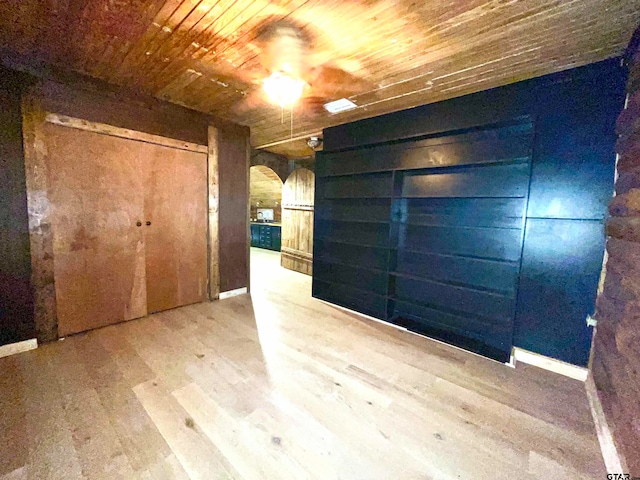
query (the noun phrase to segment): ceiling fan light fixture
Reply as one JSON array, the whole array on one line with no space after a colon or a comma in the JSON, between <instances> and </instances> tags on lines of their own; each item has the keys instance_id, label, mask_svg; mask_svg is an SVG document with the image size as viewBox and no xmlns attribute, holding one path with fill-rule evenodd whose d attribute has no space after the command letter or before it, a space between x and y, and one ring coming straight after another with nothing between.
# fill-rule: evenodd
<instances>
[{"instance_id":1,"label":"ceiling fan light fixture","mask_svg":"<svg viewBox=\"0 0 640 480\"><path fill-rule=\"evenodd\" d=\"M299 100L302 95L305 84L304 81L293 77L285 73L279 72L274 72L263 81L263 88L267 96L271 102L284 108L292 106Z\"/></svg>"}]
</instances>

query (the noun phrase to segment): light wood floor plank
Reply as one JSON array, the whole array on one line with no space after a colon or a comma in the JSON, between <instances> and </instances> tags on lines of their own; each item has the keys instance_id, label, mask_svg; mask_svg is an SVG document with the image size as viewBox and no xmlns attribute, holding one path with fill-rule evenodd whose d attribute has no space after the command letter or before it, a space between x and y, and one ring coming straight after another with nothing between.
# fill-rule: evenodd
<instances>
[{"instance_id":1,"label":"light wood floor plank","mask_svg":"<svg viewBox=\"0 0 640 480\"><path fill-rule=\"evenodd\" d=\"M230 465L206 436L189 415L178 403L166 388L158 380L144 383L134 387L134 392L166 441L174 452L178 460L190 479L194 480L227 479L240 478Z\"/></svg>"},{"instance_id":2,"label":"light wood floor plank","mask_svg":"<svg viewBox=\"0 0 640 480\"><path fill-rule=\"evenodd\" d=\"M336 479L539 480L551 478L601 479L606 476L583 384L521 363L514 369L443 344L347 312L311 298L311 277L280 268L277 252L252 251L252 294L180 308L71 337L0 361L0 426L3 443L0 453L0 480L37 479L129 478L142 480L197 479Z\"/></svg>"},{"instance_id":3,"label":"light wood floor plank","mask_svg":"<svg viewBox=\"0 0 640 480\"><path fill-rule=\"evenodd\" d=\"M15 381L20 383L21 395L20 406L25 424L21 441L22 447L28 450L28 462L26 466L26 479L51 480L74 478L85 478L73 436L74 425L68 423L68 418L64 410L64 394L56 379L58 373L52 366L52 353L55 357L55 348L40 349L24 354L17 355L20 367ZM14 412L2 412L6 414L10 415Z\"/></svg>"},{"instance_id":4,"label":"light wood floor plank","mask_svg":"<svg viewBox=\"0 0 640 480\"><path fill-rule=\"evenodd\" d=\"M4 475L0 476L0 480L25 480L29 477L27 477L26 467L21 467L17 469Z\"/></svg>"}]
</instances>

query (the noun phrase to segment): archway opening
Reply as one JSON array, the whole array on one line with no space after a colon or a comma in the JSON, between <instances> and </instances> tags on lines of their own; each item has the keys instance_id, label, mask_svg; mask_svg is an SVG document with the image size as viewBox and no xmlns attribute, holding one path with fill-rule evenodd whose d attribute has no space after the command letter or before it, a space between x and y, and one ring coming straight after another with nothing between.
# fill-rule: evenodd
<instances>
[{"instance_id":1,"label":"archway opening","mask_svg":"<svg viewBox=\"0 0 640 480\"><path fill-rule=\"evenodd\" d=\"M257 165L250 168L250 226L251 262L252 278L260 279L258 283L262 284L269 277L272 266L280 263L281 240L282 198L283 182L274 170L264 165Z\"/></svg>"}]
</instances>

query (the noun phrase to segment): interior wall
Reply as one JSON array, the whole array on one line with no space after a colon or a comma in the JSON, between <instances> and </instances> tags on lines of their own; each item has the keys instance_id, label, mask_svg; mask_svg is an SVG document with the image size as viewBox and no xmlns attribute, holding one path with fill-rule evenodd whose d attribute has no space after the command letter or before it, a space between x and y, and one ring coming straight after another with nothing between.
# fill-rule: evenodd
<instances>
[{"instance_id":1,"label":"interior wall","mask_svg":"<svg viewBox=\"0 0 640 480\"><path fill-rule=\"evenodd\" d=\"M20 171L18 164L25 168L25 158L30 150L36 157L45 155L37 138L28 132L26 125L43 121L46 111L192 143L208 145L208 127L213 124L219 131L219 181L220 285L222 291L248 286L248 244L247 184L249 156L248 145L249 129L204 114L87 79L66 85L57 81L32 79L30 89L15 89L3 94L13 109L8 115L13 115L2 128L15 130L16 106L20 106L22 96L27 95L29 107L19 136L26 135L20 144L16 143L15 135L5 137L12 139L12 190L2 200L13 198L16 215L9 223L2 239L15 239L11 243L13 251L7 252L13 266L23 263L25 254L19 252L21 238L30 243L31 261L40 261L38 275L31 275L34 288L31 294L19 301L21 292L11 292L7 305L21 305L32 312L22 329L35 333L41 342L57 339L51 230L45 215L47 207L46 196L46 172L36 164L26 164L27 187L36 208L31 215L31 226L25 215L19 216L20 182L25 183L25 170ZM17 145L24 146L26 153L18 152ZM47 317L46 321L39 323L36 319ZM26 308L29 301L34 307ZM29 177L34 181L29 187ZM30 227L30 234L23 235Z\"/></svg>"},{"instance_id":2,"label":"interior wall","mask_svg":"<svg viewBox=\"0 0 640 480\"><path fill-rule=\"evenodd\" d=\"M289 166L288 171L290 175L295 169L304 168L313 172L315 171L315 166L316 152L306 157L294 158L289 160Z\"/></svg>"},{"instance_id":3,"label":"interior wall","mask_svg":"<svg viewBox=\"0 0 640 480\"><path fill-rule=\"evenodd\" d=\"M604 249L604 217L613 186L615 162L615 120L623 104L626 72L617 58L606 61L453 99L323 130L324 154L415 138L426 138L446 132L465 132L483 126L528 117L532 119L534 127L532 166L515 322L514 345L544 355L585 367L588 361L592 332L586 324L586 317L593 312Z\"/></svg>"},{"instance_id":4,"label":"interior wall","mask_svg":"<svg viewBox=\"0 0 640 480\"><path fill-rule=\"evenodd\" d=\"M598 322L594 342L591 368L594 381L607 419L619 451L626 460L629 474L633 477L640 476L640 216L640 50L631 46L630 56L630 72L627 84L628 101L626 107L620 114L617 124L618 139L617 150L619 157L617 165L618 177L615 187L615 196L608 207L610 216L606 225L608 257L602 292L598 295L596 317Z\"/></svg>"},{"instance_id":5,"label":"interior wall","mask_svg":"<svg viewBox=\"0 0 640 480\"><path fill-rule=\"evenodd\" d=\"M289 173L289 163L286 157L264 150L253 150L251 154L251 166L255 166L262 165L270 168L276 173L283 183L286 181Z\"/></svg>"},{"instance_id":6,"label":"interior wall","mask_svg":"<svg viewBox=\"0 0 640 480\"><path fill-rule=\"evenodd\" d=\"M20 87L26 80L23 76L0 67L0 145L0 337L0 345L26 340L35 337L33 317L33 300L31 284L31 272L24 160L22 144L22 124L20 98Z\"/></svg>"},{"instance_id":7,"label":"interior wall","mask_svg":"<svg viewBox=\"0 0 640 480\"><path fill-rule=\"evenodd\" d=\"M220 292L225 292L249 286L249 250L250 246L249 221L249 175L250 161L249 128L242 127L234 130L222 131L219 148L219 184L220 200L219 213L220 261L219 265L220 273Z\"/></svg>"}]
</instances>

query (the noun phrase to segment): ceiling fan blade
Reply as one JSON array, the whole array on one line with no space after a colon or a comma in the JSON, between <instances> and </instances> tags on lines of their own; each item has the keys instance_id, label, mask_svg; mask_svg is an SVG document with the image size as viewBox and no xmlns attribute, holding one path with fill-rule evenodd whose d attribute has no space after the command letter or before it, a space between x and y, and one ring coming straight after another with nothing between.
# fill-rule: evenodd
<instances>
[{"instance_id":1,"label":"ceiling fan blade","mask_svg":"<svg viewBox=\"0 0 640 480\"><path fill-rule=\"evenodd\" d=\"M302 117L309 118L314 118L323 115L327 114L327 112L324 108L324 104L328 102L326 98L311 95L302 97L300 100L298 109Z\"/></svg>"},{"instance_id":2,"label":"ceiling fan blade","mask_svg":"<svg viewBox=\"0 0 640 480\"><path fill-rule=\"evenodd\" d=\"M309 51L309 39L300 28L291 22L283 21L279 21L268 25L260 37L261 54L259 56L259 60L264 67L270 72L282 72L297 78L301 77L303 73L307 68L307 59Z\"/></svg>"},{"instance_id":3,"label":"ceiling fan blade","mask_svg":"<svg viewBox=\"0 0 640 480\"><path fill-rule=\"evenodd\" d=\"M256 88L245 95L244 98L234 104L231 110L234 117L239 118L244 116L258 108L264 108L268 103L261 89Z\"/></svg>"},{"instance_id":4,"label":"ceiling fan blade","mask_svg":"<svg viewBox=\"0 0 640 480\"><path fill-rule=\"evenodd\" d=\"M310 68L305 79L313 91L312 96L322 97L328 101L352 96L372 91L376 89L376 85L369 81L356 76L340 68L326 65Z\"/></svg>"}]
</instances>

